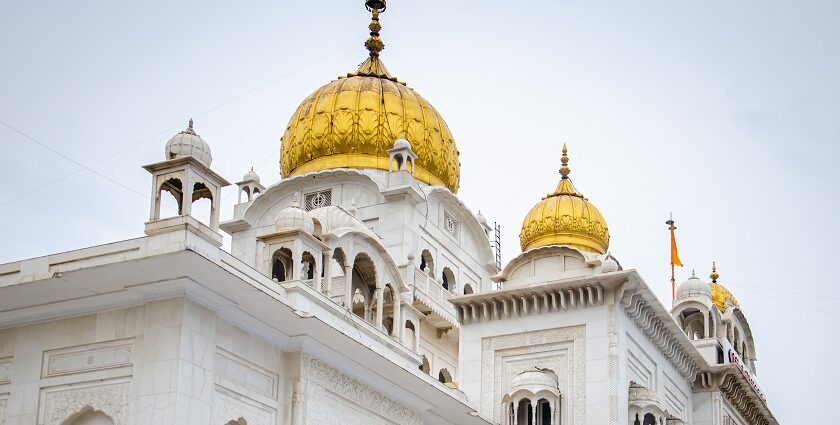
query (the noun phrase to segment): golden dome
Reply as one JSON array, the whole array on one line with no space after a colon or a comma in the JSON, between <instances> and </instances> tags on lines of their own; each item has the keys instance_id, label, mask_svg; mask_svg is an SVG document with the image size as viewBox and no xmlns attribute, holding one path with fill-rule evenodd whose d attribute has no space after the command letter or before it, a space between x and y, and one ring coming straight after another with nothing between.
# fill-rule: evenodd
<instances>
[{"instance_id":1,"label":"golden dome","mask_svg":"<svg viewBox=\"0 0 840 425\"><path fill-rule=\"evenodd\" d=\"M520 242L523 251L550 245L566 245L590 252L605 253L609 243L609 233L607 223L598 209L576 190L568 176L569 172L567 150L565 143L563 149L561 173L562 177L555 191L545 197L531 209L523 222L520 235Z\"/></svg>"},{"instance_id":2,"label":"golden dome","mask_svg":"<svg viewBox=\"0 0 840 425\"><path fill-rule=\"evenodd\" d=\"M737 308L741 307L732 293L721 284L717 283L717 279L719 275L716 270L716 265L713 261L712 273L709 275L712 281L709 285L711 291L712 301L722 313L726 310L728 303Z\"/></svg>"},{"instance_id":3,"label":"golden dome","mask_svg":"<svg viewBox=\"0 0 840 425\"><path fill-rule=\"evenodd\" d=\"M450 130L441 116L429 102L390 74L377 54L384 48L379 36L378 10L373 8L373 20L370 25L371 36L365 44L371 55L356 71L329 83L318 89L303 101L292 116L281 140L281 173L283 177L336 168L347 168L389 170L389 149L393 148L395 141L401 138L407 139L418 157L414 174L417 179L429 184L448 187L452 192L457 192L459 184L459 154Z\"/></svg>"}]
</instances>

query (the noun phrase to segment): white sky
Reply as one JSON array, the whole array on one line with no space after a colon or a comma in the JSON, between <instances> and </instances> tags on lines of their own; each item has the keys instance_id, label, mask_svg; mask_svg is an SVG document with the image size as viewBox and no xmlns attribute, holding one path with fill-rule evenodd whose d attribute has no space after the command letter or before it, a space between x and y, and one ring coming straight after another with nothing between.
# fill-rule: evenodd
<instances>
[{"instance_id":1,"label":"white sky","mask_svg":"<svg viewBox=\"0 0 840 425\"><path fill-rule=\"evenodd\" d=\"M684 269L677 270L680 283L695 269L705 278L716 259L722 279L738 298L756 336L759 380L780 422L822 422L834 401L832 387L840 378L833 358L838 352L837 330L840 320L830 255L840 233L838 180L840 71L840 3L832 1L646 2L492 1L392 1L382 16L385 64L437 107L451 127L461 153L461 200L503 226L504 261L519 253L518 229L528 209L557 184L561 142L569 144L573 182L606 215L612 236L611 249L625 268L637 268L664 301L669 299L668 236L664 222L673 210ZM213 148L213 168L234 182L253 165L266 183L277 182L279 139L295 106L312 90L361 63L369 17L361 1L157 1L141 2L85 1L0 2L0 119L103 175L146 196L151 180L140 165L162 160L165 141L194 117L196 129ZM148 199L81 168L0 125L0 263L140 236L148 213ZM226 189L222 217L230 218L236 189Z\"/></svg>"}]
</instances>

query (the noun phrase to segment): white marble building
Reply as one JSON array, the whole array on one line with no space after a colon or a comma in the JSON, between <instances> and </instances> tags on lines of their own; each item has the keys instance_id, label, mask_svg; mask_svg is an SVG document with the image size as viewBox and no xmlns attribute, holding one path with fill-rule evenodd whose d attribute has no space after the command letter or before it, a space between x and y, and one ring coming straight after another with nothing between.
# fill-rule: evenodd
<instances>
[{"instance_id":1,"label":"white marble building","mask_svg":"<svg viewBox=\"0 0 840 425\"><path fill-rule=\"evenodd\" d=\"M522 253L500 268L493 249L494 228L457 198L459 154L445 122L429 103L389 73L380 59L379 16L385 1L367 1L373 15L368 59L357 71L325 85L303 101L289 123L281 145L282 178L266 188L252 169L236 184L239 192L232 219L219 223L221 189L231 184L212 170L211 146L190 126L166 143L164 160L144 167L152 176L150 215L144 237L0 265L0 425L279 424L502 424L506 425L613 424L777 425L756 380L756 348L744 313L713 270L711 283L695 277L680 285L670 311L659 301L638 272L622 267L609 251L609 230L603 215L573 186L564 146L560 183L526 215L521 231ZM209 221L199 221L192 208L200 201L209 204ZM223 249L223 231L232 237L230 250ZM165 198L172 199L177 211L166 211Z\"/></svg>"}]
</instances>

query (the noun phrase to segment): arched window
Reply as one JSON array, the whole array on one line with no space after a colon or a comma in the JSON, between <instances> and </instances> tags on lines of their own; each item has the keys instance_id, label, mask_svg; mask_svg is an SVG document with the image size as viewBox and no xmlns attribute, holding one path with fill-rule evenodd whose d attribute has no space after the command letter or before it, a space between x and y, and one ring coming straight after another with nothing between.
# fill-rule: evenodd
<instances>
[{"instance_id":1,"label":"arched window","mask_svg":"<svg viewBox=\"0 0 840 425\"><path fill-rule=\"evenodd\" d=\"M314 257L311 253L305 251L302 255L301 268L301 275L302 279L306 280L310 280L314 278L314 274L316 267L316 261Z\"/></svg>"},{"instance_id":2,"label":"arched window","mask_svg":"<svg viewBox=\"0 0 840 425\"><path fill-rule=\"evenodd\" d=\"M448 267L444 267L442 274L442 286L446 289L450 291L455 291L456 283L454 273Z\"/></svg>"},{"instance_id":3,"label":"arched window","mask_svg":"<svg viewBox=\"0 0 840 425\"><path fill-rule=\"evenodd\" d=\"M444 368L439 371L439 375L438 378L441 383L443 383L448 384L453 382L450 372L445 368Z\"/></svg>"},{"instance_id":4,"label":"arched window","mask_svg":"<svg viewBox=\"0 0 840 425\"><path fill-rule=\"evenodd\" d=\"M680 313L680 317L683 324L683 330L688 337L693 340L700 339L705 337L705 318L702 312L695 308L688 308Z\"/></svg>"},{"instance_id":5,"label":"arched window","mask_svg":"<svg viewBox=\"0 0 840 425\"><path fill-rule=\"evenodd\" d=\"M415 345L415 339L417 333L414 324L410 320L406 320L404 325L405 329L405 336L406 342L409 347L413 349Z\"/></svg>"},{"instance_id":6,"label":"arched window","mask_svg":"<svg viewBox=\"0 0 840 425\"><path fill-rule=\"evenodd\" d=\"M364 303L360 305L356 303L356 296L353 297L353 312L367 321L372 322L372 310L373 296L376 290L376 270L373 262L367 254L363 253L359 253L355 257L352 270L352 277L350 283L354 293L358 293L362 295L364 299Z\"/></svg>"},{"instance_id":7,"label":"arched window","mask_svg":"<svg viewBox=\"0 0 840 425\"><path fill-rule=\"evenodd\" d=\"M434 262L431 253L427 250L422 250L421 256L420 269L426 273L430 276L434 276Z\"/></svg>"},{"instance_id":8,"label":"arched window","mask_svg":"<svg viewBox=\"0 0 840 425\"><path fill-rule=\"evenodd\" d=\"M177 216L183 214L183 192L182 182L176 178L170 178L163 183L159 189L159 197L156 215L157 218L163 218ZM165 210L167 214L161 212ZM171 212L175 212L175 214L171 214Z\"/></svg>"},{"instance_id":9,"label":"arched window","mask_svg":"<svg viewBox=\"0 0 840 425\"><path fill-rule=\"evenodd\" d=\"M638 412L635 416L635 421L634 419L633 425L641 425L641 421L640 420Z\"/></svg>"},{"instance_id":10,"label":"arched window","mask_svg":"<svg viewBox=\"0 0 840 425\"><path fill-rule=\"evenodd\" d=\"M464 295L472 294L473 292L472 286L469 284L465 284L464 287L463 291Z\"/></svg>"},{"instance_id":11,"label":"arched window","mask_svg":"<svg viewBox=\"0 0 840 425\"><path fill-rule=\"evenodd\" d=\"M643 424L641 425L656 425L657 421L656 422L656 418L652 413L648 413L644 415L643 420Z\"/></svg>"},{"instance_id":12,"label":"arched window","mask_svg":"<svg viewBox=\"0 0 840 425\"><path fill-rule=\"evenodd\" d=\"M88 406L87 406L78 413L71 416L61 423L64 425L114 425L113 419L109 416L101 411L95 410Z\"/></svg>"},{"instance_id":13,"label":"arched window","mask_svg":"<svg viewBox=\"0 0 840 425\"><path fill-rule=\"evenodd\" d=\"M213 208L213 195L209 188L203 183L200 182L195 184L193 188L191 214L195 218L206 225L210 225L211 216Z\"/></svg>"},{"instance_id":14,"label":"arched window","mask_svg":"<svg viewBox=\"0 0 840 425\"><path fill-rule=\"evenodd\" d=\"M272 257L272 266L271 275L272 279L278 282L286 281L291 276L292 254L290 249L284 247L277 250Z\"/></svg>"},{"instance_id":15,"label":"arched window","mask_svg":"<svg viewBox=\"0 0 840 425\"><path fill-rule=\"evenodd\" d=\"M531 406L531 399L525 398L519 401L518 406L516 418L516 425L529 425L533 424L533 412Z\"/></svg>"},{"instance_id":16,"label":"arched window","mask_svg":"<svg viewBox=\"0 0 840 425\"><path fill-rule=\"evenodd\" d=\"M426 355L423 355L422 359L422 363L420 367L420 370L426 374L430 374L430 363Z\"/></svg>"}]
</instances>

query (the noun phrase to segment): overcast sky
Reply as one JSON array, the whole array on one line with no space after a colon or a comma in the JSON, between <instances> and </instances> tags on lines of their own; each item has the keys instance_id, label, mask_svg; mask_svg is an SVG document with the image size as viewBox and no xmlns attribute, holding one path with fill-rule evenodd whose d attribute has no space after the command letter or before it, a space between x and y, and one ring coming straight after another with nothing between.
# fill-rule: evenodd
<instances>
[{"instance_id":1,"label":"overcast sky","mask_svg":"<svg viewBox=\"0 0 840 425\"><path fill-rule=\"evenodd\" d=\"M756 337L759 379L779 422L823 423L834 405L840 318L832 256L838 235L840 99L840 1L625 2L392 0L382 17L383 59L392 72L428 99L446 118L461 152L461 200L502 225L504 262L519 254L518 227L528 210L557 184L561 142L568 143L573 183L605 214L611 233L611 251L626 268L637 268L665 305L670 306L667 217L673 211L683 268L678 270L678 283L690 277L692 267L706 280L713 260L718 262L721 281L737 296ZM360 1L131 1L4 1L0 5L0 119L101 175L91 172L0 125L0 263L141 236L148 209L149 175L139 166L162 160L164 143L193 117L196 129L213 148L213 169L235 182L252 166L269 185L279 180L278 142L293 110L307 94L362 62L369 15ZM227 188L221 218L230 218L236 189Z\"/></svg>"}]
</instances>

